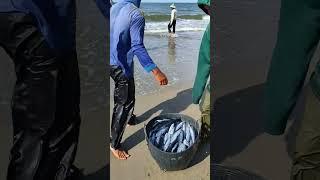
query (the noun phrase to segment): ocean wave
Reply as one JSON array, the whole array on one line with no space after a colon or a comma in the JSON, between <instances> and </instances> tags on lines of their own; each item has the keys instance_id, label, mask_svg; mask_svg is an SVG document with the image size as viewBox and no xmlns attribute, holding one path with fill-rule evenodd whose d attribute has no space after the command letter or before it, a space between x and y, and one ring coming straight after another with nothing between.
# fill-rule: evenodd
<instances>
[{"instance_id":1,"label":"ocean wave","mask_svg":"<svg viewBox=\"0 0 320 180\"><path fill-rule=\"evenodd\" d=\"M202 20L193 20L189 19L187 20L181 19L177 19L176 31L178 32L197 31L204 31L210 21L210 19L203 18ZM168 31L167 29L168 23L169 22L147 22L146 25L145 32L148 33L164 33Z\"/></svg>"},{"instance_id":2,"label":"ocean wave","mask_svg":"<svg viewBox=\"0 0 320 180\"><path fill-rule=\"evenodd\" d=\"M203 15L203 20L209 20L210 22L210 16L209 15L205 15L204 17Z\"/></svg>"},{"instance_id":3,"label":"ocean wave","mask_svg":"<svg viewBox=\"0 0 320 180\"><path fill-rule=\"evenodd\" d=\"M194 28L190 27L189 28L187 27L183 27L185 28L180 28L175 31L178 32L182 32L197 31L203 31L206 29L204 28ZM169 31L166 29L149 29L151 30L147 30L144 32L149 33L165 33Z\"/></svg>"},{"instance_id":4,"label":"ocean wave","mask_svg":"<svg viewBox=\"0 0 320 180\"><path fill-rule=\"evenodd\" d=\"M147 22L149 21L153 22L157 22L170 21L171 16L169 15L145 15L145 18ZM179 19L184 19L188 20L186 19L195 20L202 20L208 17L206 16L208 15L202 15L198 14L200 15L181 15L176 18Z\"/></svg>"}]
</instances>

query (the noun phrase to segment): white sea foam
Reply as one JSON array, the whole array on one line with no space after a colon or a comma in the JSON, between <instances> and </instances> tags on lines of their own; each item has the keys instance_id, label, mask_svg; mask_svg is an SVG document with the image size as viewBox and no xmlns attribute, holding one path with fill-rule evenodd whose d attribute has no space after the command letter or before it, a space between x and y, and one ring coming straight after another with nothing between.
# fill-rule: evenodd
<instances>
[{"instance_id":1,"label":"white sea foam","mask_svg":"<svg viewBox=\"0 0 320 180\"><path fill-rule=\"evenodd\" d=\"M177 19L176 30L176 32L196 31L204 31L210 21L210 17L208 16L203 16L202 20L188 19ZM164 33L168 31L167 29L168 23L169 22L147 22L146 25L145 33L150 34Z\"/></svg>"}]
</instances>

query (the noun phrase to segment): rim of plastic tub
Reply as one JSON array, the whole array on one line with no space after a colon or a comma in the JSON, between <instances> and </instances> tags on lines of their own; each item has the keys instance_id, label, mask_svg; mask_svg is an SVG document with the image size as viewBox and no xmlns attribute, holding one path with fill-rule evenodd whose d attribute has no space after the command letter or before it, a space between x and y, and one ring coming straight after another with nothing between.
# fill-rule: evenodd
<instances>
[{"instance_id":1,"label":"rim of plastic tub","mask_svg":"<svg viewBox=\"0 0 320 180\"><path fill-rule=\"evenodd\" d=\"M200 139L201 128L202 124L201 121L198 121L191 117L190 116L178 113L164 113L166 114L161 114L157 116L156 116L146 123L144 123L144 132L147 145L152 144L150 145L156 148L162 152L166 154L181 154L188 150L192 147L197 143L199 143ZM199 124L199 131L195 140L195 143L193 144L183 151L178 153L177 151L177 153L171 152L167 152L162 150L157 147L150 141L150 143L149 142L148 143L149 139L148 135L146 131L146 127L149 122L153 121L160 116L165 116L168 115L173 115L177 116L176 115L180 116L181 120L183 121L185 120L182 120L182 116L186 117L193 120L197 123Z\"/></svg>"}]
</instances>

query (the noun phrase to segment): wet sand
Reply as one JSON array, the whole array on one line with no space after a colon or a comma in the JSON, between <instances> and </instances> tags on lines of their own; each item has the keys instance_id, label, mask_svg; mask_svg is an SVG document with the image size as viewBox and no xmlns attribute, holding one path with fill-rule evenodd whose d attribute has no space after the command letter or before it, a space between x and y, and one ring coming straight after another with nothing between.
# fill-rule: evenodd
<instances>
[{"instance_id":1,"label":"wet sand","mask_svg":"<svg viewBox=\"0 0 320 180\"><path fill-rule=\"evenodd\" d=\"M109 166L107 157L108 147L107 137L108 132L107 113L107 96L106 63L106 59L107 55L106 50L106 37L107 23L96 7L93 1L78 1L78 30L77 34L78 48L78 57L80 70L82 94L81 97L81 110L82 122L80 136L80 141L76 161L76 165L80 168L84 170L85 180L94 180L107 179ZM0 180L5 180L7 167L9 158L9 151L12 144L12 129L11 118L10 101L15 78L13 66L11 61L1 48L0 50L0 114L0 142L1 146L0 155Z\"/></svg>"},{"instance_id":2,"label":"wet sand","mask_svg":"<svg viewBox=\"0 0 320 180\"><path fill-rule=\"evenodd\" d=\"M303 101L303 95L290 119L285 135L281 136L274 136L268 135L263 132L263 115L262 117L263 90L274 44L276 40L277 26L279 15L280 1L273 0L269 1L257 0L253 0L237 1L229 0L227 1L217 1L215 33L217 47L216 52L216 57L214 65L214 73L215 88L214 90L215 100L213 116L214 137L212 139L212 155L215 163L241 168L269 180L289 180L290 175L292 147L298 123L301 116ZM315 62L315 58L311 66L311 70L313 69ZM319 56L319 48L315 56Z\"/></svg>"},{"instance_id":3,"label":"wet sand","mask_svg":"<svg viewBox=\"0 0 320 180\"><path fill-rule=\"evenodd\" d=\"M136 101L135 113L139 119L139 124L131 127L127 127L123 137L123 144L124 148L129 149L129 154L133 155L127 160L123 161L118 160L110 154L110 165L111 163L110 171L111 179L120 180L148 179L157 180L177 179L178 180L210 180L210 148L208 143L201 145L190 167L181 171L167 172L163 172L152 157L148 149L145 139L143 129L144 124L157 115L167 113L182 113L199 120L200 114L198 106L192 104L191 99L192 86L190 83L179 87L179 88L168 87L160 90L160 92L142 96L137 96ZM111 101L111 108L113 103Z\"/></svg>"},{"instance_id":4,"label":"wet sand","mask_svg":"<svg viewBox=\"0 0 320 180\"><path fill-rule=\"evenodd\" d=\"M167 33L146 34L144 40L145 46L150 56L160 69L166 74L169 79L169 87L178 87L183 84L187 82L192 82L195 78L197 63L199 49L203 32L201 31L197 31L195 32L177 32L177 37L168 37ZM160 88L159 88L153 84L154 78L153 76L145 71L140 64L137 58L135 57L135 62L134 66L135 70L135 75L136 95L139 96L146 95L152 93L158 93ZM113 93L113 82L111 79L111 96Z\"/></svg>"}]
</instances>

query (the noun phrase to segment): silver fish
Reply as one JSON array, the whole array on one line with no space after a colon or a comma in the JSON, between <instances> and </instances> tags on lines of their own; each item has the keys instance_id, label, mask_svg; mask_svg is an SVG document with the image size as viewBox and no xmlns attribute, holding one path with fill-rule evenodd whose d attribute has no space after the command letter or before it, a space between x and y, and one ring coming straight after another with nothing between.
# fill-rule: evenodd
<instances>
[{"instance_id":1,"label":"silver fish","mask_svg":"<svg viewBox=\"0 0 320 180\"><path fill-rule=\"evenodd\" d=\"M152 144L156 145L155 139L155 135L153 134L150 139L150 140L152 143Z\"/></svg>"},{"instance_id":2,"label":"silver fish","mask_svg":"<svg viewBox=\"0 0 320 180\"><path fill-rule=\"evenodd\" d=\"M183 144L187 146L188 148L190 146L189 142L185 139L184 138Z\"/></svg>"},{"instance_id":3,"label":"silver fish","mask_svg":"<svg viewBox=\"0 0 320 180\"><path fill-rule=\"evenodd\" d=\"M158 121L154 121L153 125L152 126L153 129L156 129L154 128L160 124Z\"/></svg>"},{"instance_id":4,"label":"silver fish","mask_svg":"<svg viewBox=\"0 0 320 180\"><path fill-rule=\"evenodd\" d=\"M192 141L191 145L192 144L195 142L195 133L193 127L190 127L191 143Z\"/></svg>"},{"instance_id":5,"label":"silver fish","mask_svg":"<svg viewBox=\"0 0 320 180\"><path fill-rule=\"evenodd\" d=\"M156 130L157 129L151 129L153 130L149 131L149 139L152 135L152 133L153 135Z\"/></svg>"},{"instance_id":6,"label":"silver fish","mask_svg":"<svg viewBox=\"0 0 320 180\"><path fill-rule=\"evenodd\" d=\"M185 138L186 130L186 122L183 122L183 126L182 129L184 133L184 137L182 138Z\"/></svg>"},{"instance_id":7,"label":"silver fish","mask_svg":"<svg viewBox=\"0 0 320 180\"><path fill-rule=\"evenodd\" d=\"M168 150L170 143L170 135L167 141L163 147L163 150L166 151Z\"/></svg>"},{"instance_id":8,"label":"silver fish","mask_svg":"<svg viewBox=\"0 0 320 180\"><path fill-rule=\"evenodd\" d=\"M171 120L169 119L158 119L160 120L156 120L156 122L160 123L163 122Z\"/></svg>"},{"instance_id":9,"label":"silver fish","mask_svg":"<svg viewBox=\"0 0 320 180\"><path fill-rule=\"evenodd\" d=\"M178 137L178 140L181 144L183 141L184 137L184 133L182 129L181 129L180 133Z\"/></svg>"},{"instance_id":10,"label":"silver fish","mask_svg":"<svg viewBox=\"0 0 320 180\"><path fill-rule=\"evenodd\" d=\"M156 142L158 146L160 143L161 136L157 136L156 138Z\"/></svg>"},{"instance_id":11,"label":"silver fish","mask_svg":"<svg viewBox=\"0 0 320 180\"><path fill-rule=\"evenodd\" d=\"M186 135L185 139L189 142L191 137L190 136L190 131L189 130L190 126L188 123L186 126L186 133L185 131Z\"/></svg>"},{"instance_id":12,"label":"silver fish","mask_svg":"<svg viewBox=\"0 0 320 180\"><path fill-rule=\"evenodd\" d=\"M185 151L186 147L183 143L179 143L179 146L177 150L177 153Z\"/></svg>"},{"instance_id":13,"label":"silver fish","mask_svg":"<svg viewBox=\"0 0 320 180\"><path fill-rule=\"evenodd\" d=\"M171 141L170 143L174 143L176 141L182 130L180 128L179 130L175 132L172 136Z\"/></svg>"},{"instance_id":14,"label":"silver fish","mask_svg":"<svg viewBox=\"0 0 320 180\"><path fill-rule=\"evenodd\" d=\"M164 134L168 129L168 127L164 127L160 128L160 130L156 133L156 137L161 136L163 135L161 134Z\"/></svg>"},{"instance_id":15,"label":"silver fish","mask_svg":"<svg viewBox=\"0 0 320 180\"><path fill-rule=\"evenodd\" d=\"M182 128L184 132L186 127L186 122L184 120L183 123Z\"/></svg>"},{"instance_id":16,"label":"silver fish","mask_svg":"<svg viewBox=\"0 0 320 180\"><path fill-rule=\"evenodd\" d=\"M164 144L168 141L169 137L169 136L168 132L167 132L164 137L164 141L163 142Z\"/></svg>"},{"instance_id":17,"label":"silver fish","mask_svg":"<svg viewBox=\"0 0 320 180\"><path fill-rule=\"evenodd\" d=\"M170 127L168 133L169 131L169 133L171 136L174 132L175 126L174 128L174 123L172 123Z\"/></svg>"},{"instance_id":18,"label":"silver fish","mask_svg":"<svg viewBox=\"0 0 320 180\"><path fill-rule=\"evenodd\" d=\"M179 143L177 142L173 147L171 150L171 152L175 152L175 151L178 147Z\"/></svg>"},{"instance_id":19,"label":"silver fish","mask_svg":"<svg viewBox=\"0 0 320 180\"><path fill-rule=\"evenodd\" d=\"M162 122L158 122L160 123L156 122L157 123L153 124L152 128L154 129L152 130L156 130L160 128L165 127L169 124L171 124L171 122L169 121L166 121Z\"/></svg>"},{"instance_id":20,"label":"silver fish","mask_svg":"<svg viewBox=\"0 0 320 180\"><path fill-rule=\"evenodd\" d=\"M176 126L175 131L179 130L183 125L183 122L181 122Z\"/></svg>"},{"instance_id":21,"label":"silver fish","mask_svg":"<svg viewBox=\"0 0 320 180\"><path fill-rule=\"evenodd\" d=\"M174 143L170 143L166 151L169 152L171 152L173 148L175 145L176 144L177 144L175 141Z\"/></svg>"}]
</instances>

